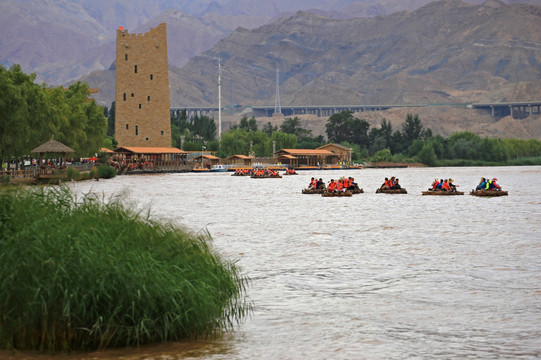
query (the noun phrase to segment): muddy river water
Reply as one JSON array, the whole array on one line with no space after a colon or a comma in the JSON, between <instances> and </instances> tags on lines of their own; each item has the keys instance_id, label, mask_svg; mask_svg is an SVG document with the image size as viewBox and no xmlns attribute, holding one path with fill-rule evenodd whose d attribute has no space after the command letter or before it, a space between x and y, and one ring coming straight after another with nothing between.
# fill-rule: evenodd
<instances>
[{"instance_id":1,"label":"muddy river water","mask_svg":"<svg viewBox=\"0 0 541 360\"><path fill-rule=\"evenodd\" d=\"M77 193L95 191L106 197L119 194L136 209L150 209L153 218L174 222L195 231L210 231L215 248L226 258L236 260L243 273L252 280L247 294L254 305L253 314L234 330L213 341L184 342L77 355L79 359L336 359L541 359L541 193L538 189L541 178L541 167L429 168L308 171L278 179L255 179L233 176L229 173L202 173L120 176L113 179L70 184ZM462 190L467 192L477 184L481 176L496 177L510 196L494 198L480 198L472 196L420 196L435 177L452 177ZM300 194L312 176L328 181L342 176L353 176L366 193L347 198L331 198ZM408 191L405 195L374 194L386 176L396 176Z\"/></svg>"}]
</instances>

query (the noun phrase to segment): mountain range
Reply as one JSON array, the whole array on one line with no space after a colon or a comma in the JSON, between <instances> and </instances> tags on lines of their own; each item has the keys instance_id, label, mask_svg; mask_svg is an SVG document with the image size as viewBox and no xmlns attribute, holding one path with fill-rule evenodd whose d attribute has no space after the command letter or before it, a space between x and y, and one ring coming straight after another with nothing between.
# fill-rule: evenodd
<instances>
[{"instance_id":1,"label":"mountain range","mask_svg":"<svg viewBox=\"0 0 541 360\"><path fill-rule=\"evenodd\" d=\"M6 0L0 4L0 20L5 31L0 32L0 58L3 64L16 63L17 56L24 60L23 69L33 69L41 80L48 79L51 84L64 84L80 79L101 90L94 96L99 103L109 105L114 99L114 34L119 23L132 32L143 32L162 22L167 23L170 72L171 106L217 106L217 58L223 67L222 105L274 104L276 89L276 70L279 70L279 88L282 105L359 104L428 104L539 100L541 96L541 0L533 0L528 3L496 0L476 1L445 0L430 2L426 0L346 1L321 0L305 1L225 0L217 1L159 0L149 2L141 0L77 0ZM473 128L483 132L486 125L440 124L436 113L430 113L432 126L440 133ZM518 137L541 136L540 121L523 127ZM508 125L501 125L500 133L511 132ZM448 115L457 119L462 115Z\"/></svg>"},{"instance_id":2,"label":"mountain range","mask_svg":"<svg viewBox=\"0 0 541 360\"><path fill-rule=\"evenodd\" d=\"M36 72L38 81L45 81L52 85L65 84L93 71L108 69L115 58L114 47L116 30L120 25L132 32L143 32L160 22L168 22L169 59L172 66L183 67L192 57L212 48L219 40L225 38L240 26L247 29L256 29L279 18L289 17L299 10L306 10L325 17L341 19L387 15L399 11L412 11L427 4L430 0L234 0L1 0L0 5L0 63L5 65L20 64L25 72ZM521 1L541 5L541 0L505 0L509 3ZM479 3L484 0L466 0L471 3Z\"/></svg>"}]
</instances>

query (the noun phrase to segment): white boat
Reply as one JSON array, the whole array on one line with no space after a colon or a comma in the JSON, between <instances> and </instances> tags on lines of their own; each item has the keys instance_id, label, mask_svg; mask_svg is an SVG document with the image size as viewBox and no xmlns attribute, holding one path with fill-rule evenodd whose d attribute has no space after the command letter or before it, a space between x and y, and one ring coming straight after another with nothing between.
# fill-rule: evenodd
<instances>
[{"instance_id":1,"label":"white boat","mask_svg":"<svg viewBox=\"0 0 541 360\"><path fill-rule=\"evenodd\" d=\"M228 170L223 166L225 165L218 164L217 165L213 165L210 170L210 172L225 172Z\"/></svg>"}]
</instances>

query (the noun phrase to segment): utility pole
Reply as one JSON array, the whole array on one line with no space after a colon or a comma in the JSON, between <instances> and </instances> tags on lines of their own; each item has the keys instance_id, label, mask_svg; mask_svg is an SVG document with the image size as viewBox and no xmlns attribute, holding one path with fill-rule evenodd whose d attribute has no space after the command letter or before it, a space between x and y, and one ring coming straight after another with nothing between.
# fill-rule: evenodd
<instances>
[{"instance_id":1,"label":"utility pole","mask_svg":"<svg viewBox=\"0 0 541 360\"><path fill-rule=\"evenodd\" d=\"M281 109L280 101L279 88L279 70L277 67L276 72L276 88L275 103L275 107L274 111L273 116L282 116Z\"/></svg>"},{"instance_id":2,"label":"utility pole","mask_svg":"<svg viewBox=\"0 0 541 360\"><path fill-rule=\"evenodd\" d=\"M221 60L222 59L218 58L218 120L219 124L218 133L218 140L222 139L221 138L222 125L221 122Z\"/></svg>"}]
</instances>

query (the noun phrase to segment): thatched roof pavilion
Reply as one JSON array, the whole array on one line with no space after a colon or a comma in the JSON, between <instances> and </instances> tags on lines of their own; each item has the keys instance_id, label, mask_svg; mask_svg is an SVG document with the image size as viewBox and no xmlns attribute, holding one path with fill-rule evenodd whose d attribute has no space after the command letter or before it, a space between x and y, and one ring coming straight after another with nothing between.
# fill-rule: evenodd
<instances>
[{"instance_id":1,"label":"thatched roof pavilion","mask_svg":"<svg viewBox=\"0 0 541 360\"><path fill-rule=\"evenodd\" d=\"M52 139L47 142L39 146L31 151L31 153L39 153L39 160L40 172L44 172L48 173L52 171L42 164L42 159L44 154L62 154L64 158L68 153L74 153L75 151L69 147Z\"/></svg>"},{"instance_id":2,"label":"thatched roof pavilion","mask_svg":"<svg viewBox=\"0 0 541 360\"><path fill-rule=\"evenodd\" d=\"M33 153L37 153L41 154L50 153L60 153L58 154L74 153L75 151L69 147L55 140L52 139L47 142L37 147L30 152Z\"/></svg>"}]
</instances>

